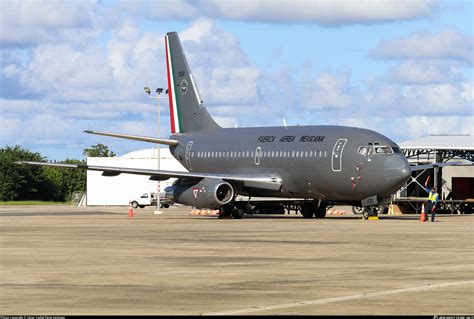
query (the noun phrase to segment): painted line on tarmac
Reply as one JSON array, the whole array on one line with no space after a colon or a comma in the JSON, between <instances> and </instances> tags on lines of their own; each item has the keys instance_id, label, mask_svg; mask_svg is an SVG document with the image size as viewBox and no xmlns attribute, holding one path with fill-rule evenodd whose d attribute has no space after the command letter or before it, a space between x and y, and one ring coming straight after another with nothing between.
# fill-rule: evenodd
<instances>
[{"instance_id":1,"label":"painted line on tarmac","mask_svg":"<svg viewBox=\"0 0 474 319\"><path fill-rule=\"evenodd\" d=\"M233 315L246 314L256 312L280 309L313 305L317 305L350 300L383 296L403 293L423 291L431 289L440 288L470 284L474 283L474 279L470 281L453 282L449 283L433 284L408 288L396 289L376 292L356 294L347 296L336 297L305 301L291 303L262 306L257 306L249 308L238 309L204 314L205 315Z\"/></svg>"}]
</instances>

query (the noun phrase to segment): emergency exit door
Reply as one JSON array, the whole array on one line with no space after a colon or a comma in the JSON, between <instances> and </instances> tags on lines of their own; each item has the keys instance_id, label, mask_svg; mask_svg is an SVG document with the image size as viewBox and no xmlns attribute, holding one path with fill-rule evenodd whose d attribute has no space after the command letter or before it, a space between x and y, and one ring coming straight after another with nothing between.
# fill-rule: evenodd
<instances>
[{"instance_id":1,"label":"emergency exit door","mask_svg":"<svg viewBox=\"0 0 474 319\"><path fill-rule=\"evenodd\" d=\"M335 144L333 149L332 156L332 170L336 172L342 171L342 158L344 146L346 145L347 141L347 139L339 139Z\"/></svg>"}]
</instances>

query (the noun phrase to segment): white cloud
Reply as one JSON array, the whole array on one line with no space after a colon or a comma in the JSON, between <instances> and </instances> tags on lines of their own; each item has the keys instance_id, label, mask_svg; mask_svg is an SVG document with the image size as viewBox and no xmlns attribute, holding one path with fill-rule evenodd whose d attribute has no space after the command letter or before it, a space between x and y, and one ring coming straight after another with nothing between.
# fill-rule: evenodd
<instances>
[{"instance_id":1,"label":"white cloud","mask_svg":"<svg viewBox=\"0 0 474 319\"><path fill-rule=\"evenodd\" d=\"M470 82L472 83L464 83L463 85L464 89L461 95L471 106L471 112L474 113L474 103L473 105L474 99L474 83Z\"/></svg>"},{"instance_id":2,"label":"white cloud","mask_svg":"<svg viewBox=\"0 0 474 319\"><path fill-rule=\"evenodd\" d=\"M104 128L108 130L143 135L156 135L156 100L149 100L143 90L144 86L166 86L164 43L162 34L141 31L133 24L127 24L113 32L105 45L97 35L87 46L76 46L73 39L55 44L45 43L30 49L27 57L17 60L6 54L2 60L1 78L12 83L18 83L18 92L14 99L0 99L2 119L2 142L6 144L17 143L63 147L68 144L80 144L85 138L81 130ZM195 38L188 36L183 42L198 83L202 81L210 109L224 101L237 107L218 110L217 120L224 125L235 123L235 110L241 109L242 104L253 102L257 97L256 86L260 71L249 63L248 57L241 51L239 41L232 35L217 28L210 21L200 20L183 32L189 34L198 34ZM163 97L161 101L162 130L164 137L169 133L167 99ZM35 99L28 99L33 94Z\"/></svg>"},{"instance_id":3,"label":"white cloud","mask_svg":"<svg viewBox=\"0 0 474 319\"><path fill-rule=\"evenodd\" d=\"M31 56L23 61L10 61L2 66L2 76L8 80L19 80L22 94L35 94L56 101L85 101L91 103L99 101L131 101L143 95L143 85L167 84L164 69L164 49L161 40L164 36L154 33L142 33L132 25L125 25L112 35L105 48L100 42L100 37L96 37L86 46L76 46L74 39L69 42L64 41L57 44L41 44L30 50ZM131 110L134 104L130 104Z\"/></svg>"},{"instance_id":4,"label":"white cloud","mask_svg":"<svg viewBox=\"0 0 474 319\"><path fill-rule=\"evenodd\" d=\"M333 109L344 108L350 105L352 101L352 97L349 88L349 81L350 75L347 73L335 74L327 73L323 73L316 79L305 83L302 96L303 104L306 108L313 109L325 109L323 108Z\"/></svg>"},{"instance_id":5,"label":"white cloud","mask_svg":"<svg viewBox=\"0 0 474 319\"><path fill-rule=\"evenodd\" d=\"M167 1L152 3L148 17L162 19L192 19L197 16L212 18L251 22L276 23L311 23L326 26L337 26L355 24L370 24L429 18L433 15L438 2L431 0L418 0L404 1L402 5L399 1L385 0L318 0L314 1L298 0L280 0L276 2L272 0L239 1L235 0L204 0L196 2L189 0L182 0L178 1Z\"/></svg>"},{"instance_id":6,"label":"white cloud","mask_svg":"<svg viewBox=\"0 0 474 319\"><path fill-rule=\"evenodd\" d=\"M383 134L397 142L401 142L428 135L435 134L474 134L472 123L474 119L473 115L467 116L447 115L439 116L411 115L413 116L400 116L394 117L372 116L369 118L349 117L340 119L338 124L366 128L374 130Z\"/></svg>"},{"instance_id":7,"label":"white cloud","mask_svg":"<svg viewBox=\"0 0 474 319\"><path fill-rule=\"evenodd\" d=\"M382 42L372 53L373 57L388 59L439 59L456 60L471 65L474 63L474 57L473 53L474 47L474 39L472 36L464 35L454 29L448 29L436 34L432 34L428 32L416 32L407 37L401 37L393 40Z\"/></svg>"},{"instance_id":8,"label":"white cloud","mask_svg":"<svg viewBox=\"0 0 474 319\"><path fill-rule=\"evenodd\" d=\"M461 67L458 62L434 60L407 60L396 66L391 69L388 74L388 78L392 82L404 84L431 84L452 83L462 81L463 77Z\"/></svg>"},{"instance_id":9,"label":"white cloud","mask_svg":"<svg viewBox=\"0 0 474 319\"><path fill-rule=\"evenodd\" d=\"M226 104L240 104L255 103L257 99L257 85L261 71L251 64L246 54L241 50L239 42L235 36L227 32L216 27L214 23L207 19L199 19L188 28L179 33L187 59L205 103L206 105Z\"/></svg>"},{"instance_id":10,"label":"white cloud","mask_svg":"<svg viewBox=\"0 0 474 319\"><path fill-rule=\"evenodd\" d=\"M0 42L4 45L33 44L48 42L54 42L60 35L63 30L70 29L77 29L92 28L96 23L96 16L97 12L93 12L96 5L91 2L81 1L60 1L56 0L42 1L26 0L24 1L2 1L0 13Z\"/></svg>"},{"instance_id":11,"label":"white cloud","mask_svg":"<svg viewBox=\"0 0 474 319\"><path fill-rule=\"evenodd\" d=\"M218 123L227 127L281 125L281 118L285 116L290 124L344 124L372 128L398 140L431 133L459 133L472 131L473 82L463 78L461 71L468 61L465 42L461 47L442 49L436 38L446 39L451 38L443 33L416 38L432 48L429 53L415 52L412 36L394 41L400 41L400 52L384 56L390 42L383 44L376 50L381 58L401 59L401 63L389 70L388 74L374 78L365 85L352 83L350 70L332 72L310 73L307 60L299 67L284 65L270 71L257 68L242 49L238 37L220 28L210 19L199 19L179 34L189 63L206 105ZM2 144L22 143L39 146L48 144L59 148L97 143L101 138L82 134L83 129L100 129L142 135L156 135L156 100L147 100L142 86L166 86L163 34L143 31L135 24L128 21L105 37L99 31L89 30L85 32L63 29L60 41L41 43L27 51L2 51L1 77L18 86L17 99L0 99ZM121 140L105 139L106 143L118 153L141 146ZM169 130L167 116L168 111L166 99L162 99L162 133L165 137ZM195 6L194 2L181 1L192 10L211 10ZM242 15L252 6L251 2L243 2ZM318 4L330 8L329 1ZM219 7L235 5L222 2ZM254 5L267 5L257 1ZM295 6L303 6L302 2L297 2ZM451 40L450 46L458 42ZM351 11L352 1L347 8ZM440 126L432 129L431 124Z\"/></svg>"},{"instance_id":12,"label":"white cloud","mask_svg":"<svg viewBox=\"0 0 474 319\"><path fill-rule=\"evenodd\" d=\"M410 114L431 114L435 115L442 114L460 114L469 115L472 111L472 106L464 94L466 84L456 85L446 83L444 84L427 85L417 86L409 86L405 89L403 98L401 101L403 109Z\"/></svg>"}]
</instances>

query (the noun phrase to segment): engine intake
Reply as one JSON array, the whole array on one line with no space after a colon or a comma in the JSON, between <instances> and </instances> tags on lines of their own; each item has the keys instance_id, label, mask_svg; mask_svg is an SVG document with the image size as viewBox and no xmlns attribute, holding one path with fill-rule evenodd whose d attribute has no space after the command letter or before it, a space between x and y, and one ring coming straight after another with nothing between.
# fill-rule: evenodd
<instances>
[{"instance_id":1,"label":"engine intake","mask_svg":"<svg viewBox=\"0 0 474 319\"><path fill-rule=\"evenodd\" d=\"M192 184L187 183L183 184L183 180L179 179L171 186L167 187L165 190L167 199L177 203L198 208L204 208L215 209L230 202L234 196L234 189L230 183L217 179L204 178L200 182Z\"/></svg>"}]
</instances>

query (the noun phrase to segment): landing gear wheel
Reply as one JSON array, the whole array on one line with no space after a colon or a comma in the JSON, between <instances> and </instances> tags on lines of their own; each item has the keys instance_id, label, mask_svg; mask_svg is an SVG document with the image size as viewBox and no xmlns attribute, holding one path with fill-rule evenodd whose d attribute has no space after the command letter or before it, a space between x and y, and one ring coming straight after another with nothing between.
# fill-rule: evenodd
<instances>
[{"instance_id":1,"label":"landing gear wheel","mask_svg":"<svg viewBox=\"0 0 474 319\"><path fill-rule=\"evenodd\" d=\"M232 216L232 207L227 205L224 205L219 207L219 218L228 218Z\"/></svg>"},{"instance_id":2,"label":"landing gear wheel","mask_svg":"<svg viewBox=\"0 0 474 319\"><path fill-rule=\"evenodd\" d=\"M307 202L301 205L301 213L304 219L305 218L312 218L315 214L316 208L314 204L312 203Z\"/></svg>"},{"instance_id":3,"label":"landing gear wheel","mask_svg":"<svg viewBox=\"0 0 474 319\"><path fill-rule=\"evenodd\" d=\"M244 210L237 208L235 208L233 209L231 214L234 219L241 219L243 218L245 214Z\"/></svg>"},{"instance_id":4,"label":"landing gear wheel","mask_svg":"<svg viewBox=\"0 0 474 319\"><path fill-rule=\"evenodd\" d=\"M315 213L315 217L319 219L324 218L325 218L326 214L326 212L327 206L323 204L319 204L321 205L316 209Z\"/></svg>"},{"instance_id":5,"label":"landing gear wheel","mask_svg":"<svg viewBox=\"0 0 474 319\"><path fill-rule=\"evenodd\" d=\"M371 217L374 216L378 216L378 213L376 208L374 207L364 207L362 214L364 220L368 220L370 216Z\"/></svg>"},{"instance_id":6,"label":"landing gear wheel","mask_svg":"<svg viewBox=\"0 0 474 319\"><path fill-rule=\"evenodd\" d=\"M230 204L228 204L223 206L219 207L219 218L227 218L231 217L235 219L241 219L245 216L245 211L242 209Z\"/></svg>"},{"instance_id":7,"label":"landing gear wheel","mask_svg":"<svg viewBox=\"0 0 474 319\"><path fill-rule=\"evenodd\" d=\"M366 209L363 209L362 214L364 220L368 220L370 214L368 208L364 208Z\"/></svg>"},{"instance_id":8,"label":"landing gear wheel","mask_svg":"<svg viewBox=\"0 0 474 319\"><path fill-rule=\"evenodd\" d=\"M376 209L377 215L387 214L388 212L388 207L387 205L383 205L381 206L377 206Z\"/></svg>"},{"instance_id":9,"label":"landing gear wheel","mask_svg":"<svg viewBox=\"0 0 474 319\"><path fill-rule=\"evenodd\" d=\"M364 210L365 209L361 206L352 206L352 210L353 214L358 215L362 214Z\"/></svg>"}]
</instances>

